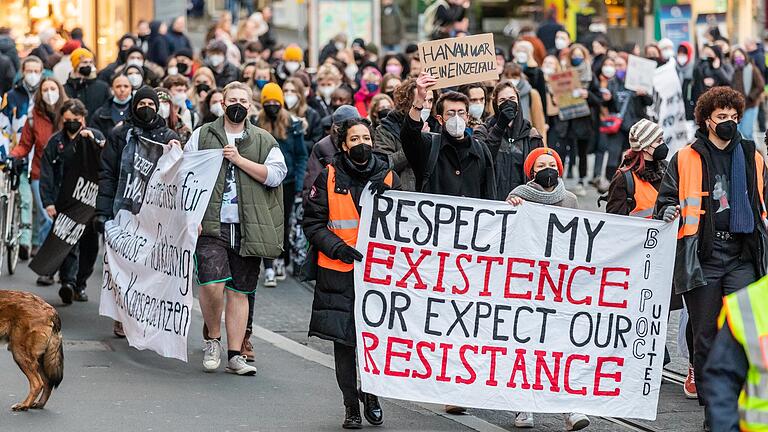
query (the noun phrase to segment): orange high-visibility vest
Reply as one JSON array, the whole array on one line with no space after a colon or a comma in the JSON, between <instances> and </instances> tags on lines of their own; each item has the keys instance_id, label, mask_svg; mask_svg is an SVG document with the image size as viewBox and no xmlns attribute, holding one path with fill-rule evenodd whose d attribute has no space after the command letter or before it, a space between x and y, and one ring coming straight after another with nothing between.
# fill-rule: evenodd
<instances>
[{"instance_id":1,"label":"orange high-visibility vest","mask_svg":"<svg viewBox=\"0 0 768 432\"><path fill-rule=\"evenodd\" d=\"M328 197L328 217L327 228L334 233L348 245L354 247L357 241L359 221L359 214L351 193L347 190L343 191L336 191L336 180L335 169L332 165L328 165L327 193ZM332 259L321 252L318 252L318 266L329 269L341 272L348 272L353 270L353 264L347 264L339 260ZM393 172L389 170L384 180L385 184L391 187L393 182Z\"/></svg>"},{"instance_id":2,"label":"orange high-visibility vest","mask_svg":"<svg viewBox=\"0 0 768 432\"><path fill-rule=\"evenodd\" d=\"M635 207L630 212L630 216L646 218L648 219L652 218L655 205L658 194L658 191L648 182L639 178L633 171L632 174L635 186L634 199Z\"/></svg>"},{"instance_id":3,"label":"orange high-visibility vest","mask_svg":"<svg viewBox=\"0 0 768 432\"><path fill-rule=\"evenodd\" d=\"M697 235L701 217L705 212L702 208L702 197L709 196L709 192L702 191L702 163L700 154L689 145L678 151L677 158L677 165L679 176L679 199L681 210L681 216L683 223L678 232L678 239L689 236ZM768 215L766 211L764 198L763 171L765 163L761 154L755 151L755 158L757 185L759 195L761 218L762 222L766 224Z\"/></svg>"}]
</instances>

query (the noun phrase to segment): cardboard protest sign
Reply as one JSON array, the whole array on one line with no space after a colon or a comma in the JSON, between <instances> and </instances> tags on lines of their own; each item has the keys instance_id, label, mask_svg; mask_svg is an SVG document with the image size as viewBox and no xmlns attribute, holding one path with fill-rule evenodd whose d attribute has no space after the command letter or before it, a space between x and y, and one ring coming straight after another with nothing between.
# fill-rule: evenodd
<instances>
[{"instance_id":1,"label":"cardboard protest sign","mask_svg":"<svg viewBox=\"0 0 768 432\"><path fill-rule=\"evenodd\" d=\"M625 80L625 88L634 91L644 91L648 94L651 94L653 90L653 79L657 65L656 61L632 55L629 55Z\"/></svg>"},{"instance_id":2,"label":"cardboard protest sign","mask_svg":"<svg viewBox=\"0 0 768 432\"><path fill-rule=\"evenodd\" d=\"M418 44L423 71L429 73L437 79L437 84L431 89L438 89L457 86L465 84L498 79L497 68L493 35L489 33L478 35L429 41Z\"/></svg>"},{"instance_id":3,"label":"cardboard protest sign","mask_svg":"<svg viewBox=\"0 0 768 432\"><path fill-rule=\"evenodd\" d=\"M543 412L576 412L605 416L655 419L659 394L678 224L527 203L515 208L503 202L402 192L388 192L380 197L364 194L357 248L365 258L355 265L355 311L358 365L363 391L385 397L496 410Z\"/></svg>"},{"instance_id":4,"label":"cardboard protest sign","mask_svg":"<svg viewBox=\"0 0 768 432\"><path fill-rule=\"evenodd\" d=\"M657 97L656 111L658 115L659 123L664 133L664 139L669 149L667 160L671 159L674 154L689 143L689 133L686 117L685 104L677 71L673 62L668 63L656 69L653 78L653 87Z\"/></svg>"},{"instance_id":5,"label":"cardboard protest sign","mask_svg":"<svg viewBox=\"0 0 768 432\"><path fill-rule=\"evenodd\" d=\"M75 141L73 149L67 149L60 156L58 163L65 163L64 170L64 175L55 205L57 212L50 231L37 254L30 263L30 268L38 274L47 276L55 274L72 248L77 244L91 221L95 213L96 200L98 193L98 169L101 158L101 149L98 143L88 139L80 138ZM66 154L72 150L72 155Z\"/></svg>"},{"instance_id":6,"label":"cardboard protest sign","mask_svg":"<svg viewBox=\"0 0 768 432\"><path fill-rule=\"evenodd\" d=\"M566 70L566 71L550 75L550 85L559 109L559 119L564 121L584 117L591 115L590 109L586 100L575 93L581 89L577 72L574 70Z\"/></svg>"},{"instance_id":7,"label":"cardboard protest sign","mask_svg":"<svg viewBox=\"0 0 768 432\"><path fill-rule=\"evenodd\" d=\"M194 269L193 260L198 234L197 230L208 204L219 170L223 157L222 150L209 150L184 153L180 147L140 140L134 156L133 172L123 195L125 203L114 219L106 223L104 269L100 313L122 322L129 344L138 349L150 349L165 357L187 360L187 339L193 300Z\"/></svg>"}]
</instances>

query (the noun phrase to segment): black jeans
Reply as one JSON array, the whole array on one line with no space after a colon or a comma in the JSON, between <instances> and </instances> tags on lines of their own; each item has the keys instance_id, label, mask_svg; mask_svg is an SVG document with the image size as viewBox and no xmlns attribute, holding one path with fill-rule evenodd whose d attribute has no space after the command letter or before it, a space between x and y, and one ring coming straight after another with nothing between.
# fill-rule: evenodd
<instances>
[{"instance_id":1,"label":"black jeans","mask_svg":"<svg viewBox=\"0 0 768 432\"><path fill-rule=\"evenodd\" d=\"M754 282L757 277L753 262L740 259L743 241L739 236L729 241L714 240L712 256L701 265L708 284L683 293L688 310L693 337L694 354L693 359L694 369L697 385L704 389L706 385L703 369L718 330L717 321L722 305L723 297L739 290ZM699 405L705 405L703 391L698 391Z\"/></svg>"},{"instance_id":2,"label":"black jeans","mask_svg":"<svg viewBox=\"0 0 768 432\"><path fill-rule=\"evenodd\" d=\"M98 255L99 247L99 234L94 231L88 223L85 229L82 236L69 252L59 269L59 275L62 285L68 284L74 286L76 290L81 291L85 290L88 278L92 275Z\"/></svg>"},{"instance_id":3,"label":"black jeans","mask_svg":"<svg viewBox=\"0 0 768 432\"><path fill-rule=\"evenodd\" d=\"M285 266L288 266L290 262L290 252L289 237L292 227L289 226L289 220L293 209L294 199L296 195L295 188L295 182L285 182L282 184L283 188L284 230L284 236L283 251L279 258L284 259ZM274 259L264 259L264 268L273 268Z\"/></svg>"},{"instance_id":4,"label":"black jeans","mask_svg":"<svg viewBox=\"0 0 768 432\"><path fill-rule=\"evenodd\" d=\"M336 342L334 342L334 351L335 371L338 385L343 395L344 406L353 406L359 403L359 394L357 386L356 357L356 348Z\"/></svg>"}]
</instances>

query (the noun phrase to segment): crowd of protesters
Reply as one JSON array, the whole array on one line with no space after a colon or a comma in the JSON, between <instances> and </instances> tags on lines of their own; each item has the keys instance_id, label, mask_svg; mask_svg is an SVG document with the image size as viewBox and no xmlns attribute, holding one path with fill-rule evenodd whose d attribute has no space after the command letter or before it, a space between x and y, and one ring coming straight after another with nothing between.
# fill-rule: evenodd
<instances>
[{"instance_id":1,"label":"crowd of protesters","mask_svg":"<svg viewBox=\"0 0 768 432\"><path fill-rule=\"evenodd\" d=\"M0 30L0 153L27 174L20 185L23 208L22 260L35 255L50 230L63 168L77 145L99 145L102 155L96 217L58 272L62 302L87 301L86 282L93 271L105 222L115 217L137 137L182 146L187 151L222 147L226 158L198 240L200 299L205 321L205 370L217 370L221 355L221 313L226 309L227 371L247 376L256 373L250 335L257 283L274 288L288 275L313 273L317 283L309 334L333 341L338 382L344 396L345 428L360 428L362 414L372 424L382 424L383 414L376 396L358 393L355 372L354 294L353 263L363 258L355 248L360 195L368 182L377 193L390 189L498 200L518 205L525 200L575 209L591 187L606 195L609 213L669 220L692 215L679 198L678 180L696 155L703 154L713 189L736 184L751 191L742 201L730 190L718 211L705 204L706 229L689 229L682 238L694 268L676 270L673 309L687 307L691 319L686 332L691 360L684 395L706 401L696 386L715 335L719 299L764 275L750 250L765 236L754 182L765 177L755 169L753 134L766 128L763 94L767 71L763 45L754 39L735 45L713 28L699 46L662 40L655 43L618 46L607 36L605 26L596 20L587 34L575 39L548 10L539 28L523 27L509 47L496 45L498 79L434 92L435 78L423 72L416 41L406 41L399 9L392 0L382 0L382 46L338 34L317 53L318 67L310 69L308 53L298 45L280 43L272 27L269 7L241 18L239 6L221 14L206 34L204 46L192 46L184 18L139 23L135 33L124 34L117 43L118 55L99 70L93 51L84 45L80 28L67 33L44 28L38 35L41 43L29 52L17 52L8 28ZM689 121L699 129L691 140L698 153L676 155L670 165L652 94L625 88L629 55L644 56L660 65L675 64ZM424 33L431 38L460 37L469 33L469 0L439 0L427 9ZM574 94L588 102L589 114L562 121L549 77L564 70L575 70L579 85ZM586 415L565 414L566 430L577 430L590 425ZM518 413L516 427L534 427L533 413ZM56 283L55 273L37 279L42 286ZM604 127L606 120L621 117L619 128ZM697 252L691 238L706 246L705 256ZM114 323L115 335L125 336L119 322ZM464 408L448 406L448 412L462 412Z\"/></svg>"}]
</instances>

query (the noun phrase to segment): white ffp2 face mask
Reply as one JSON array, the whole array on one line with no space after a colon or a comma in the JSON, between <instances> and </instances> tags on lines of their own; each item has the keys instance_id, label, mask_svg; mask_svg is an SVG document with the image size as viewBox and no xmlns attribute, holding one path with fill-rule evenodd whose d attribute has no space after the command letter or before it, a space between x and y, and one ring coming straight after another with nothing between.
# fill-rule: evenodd
<instances>
[{"instance_id":1,"label":"white ffp2 face mask","mask_svg":"<svg viewBox=\"0 0 768 432\"><path fill-rule=\"evenodd\" d=\"M457 115L455 115L447 120L445 123L446 130L448 134L455 138L459 138L463 137L466 128L466 124L463 118Z\"/></svg>"},{"instance_id":2,"label":"white ffp2 face mask","mask_svg":"<svg viewBox=\"0 0 768 432\"><path fill-rule=\"evenodd\" d=\"M475 103L477 104L470 104L469 107L468 112L470 116L478 120L481 119L484 111L484 105L479 103Z\"/></svg>"},{"instance_id":3,"label":"white ffp2 face mask","mask_svg":"<svg viewBox=\"0 0 768 432\"><path fill-rule=\"evenodd\" d=\"M420 113L420 117L423 122L426 122L429 118L431 114L431 110L427 108L423 108Z\"/></svg>"}]
</instances>

